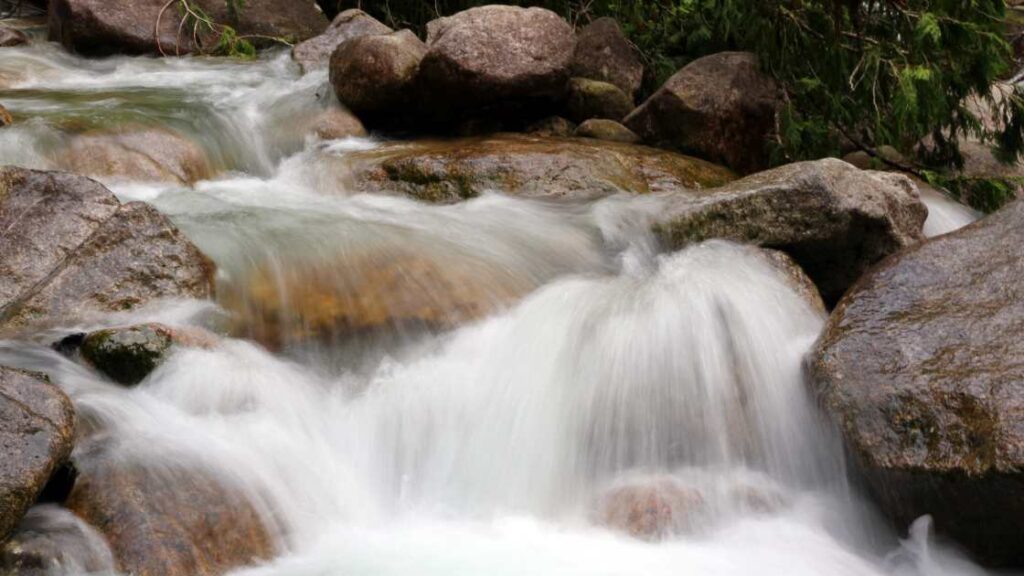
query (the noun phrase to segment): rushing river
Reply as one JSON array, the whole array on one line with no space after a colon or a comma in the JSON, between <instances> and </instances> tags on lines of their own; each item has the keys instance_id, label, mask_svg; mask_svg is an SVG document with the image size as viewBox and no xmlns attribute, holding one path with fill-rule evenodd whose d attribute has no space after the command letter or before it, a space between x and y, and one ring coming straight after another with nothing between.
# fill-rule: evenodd
<instances>
[{"instance_id":1,"label":"rushing river","mask_svg":"<svg viewBox=\"0 0 1024 576\"><path fill-rule=\"evenodd\" d=\"M660 254L646 227L659 199L616 196L585 204L526 201L495 193L457 205L432 206L393 196L351 194L335 173L337 157L379 144L368 138L316 143L288 131L294 118L331 105L324 72L302 76L284 53L251 63L196 59L115 58L84 61L44 42L0 53L0 101L24 121L0 131L0 163L45 168L57 165L63 126L143 121L164 123L200 142L222 174L191 187L141 182L106 182L122 199L152 202L218 263L221 285L245 294L255 262L286 278L297 266L331 271L339 283L357 262L385 266L397 256L456 271L495 304L490 315L447 332L410 328L388 338L354 338L306 348L284 345L275 352L242 338L227 338L215 349L181 350L136 389L121 389L45 346L63 333L96 326L69 326L0 346L0 362L47 371L72 397L83 419L109 428L111 446L124 458L160 465L200 466L253 501L279 533L282 555L270 563L238 572L253 576L658 575L959 576L983 572L930 538L925 518L907 536L891 532L847 475L837 437L822 421L802 380L802 361L826 320L754 249L713 241L673 254ZM609 528L608 496L636 486L658 486L679 497L688 510L655 542L633 538ZM130 314L105 317L98 326L149 321L223 328L226 314L213 302L168 302ZM943 198L929 196L930 235L966 225L976 215ZM75 522L46 507L29 519L43 527ZM77 574L75 555L105 558L101 543L91 533L92 550L69 551L69 571ZM432 290L411 284L402 290Z\"/></svg>"}]
</instances>

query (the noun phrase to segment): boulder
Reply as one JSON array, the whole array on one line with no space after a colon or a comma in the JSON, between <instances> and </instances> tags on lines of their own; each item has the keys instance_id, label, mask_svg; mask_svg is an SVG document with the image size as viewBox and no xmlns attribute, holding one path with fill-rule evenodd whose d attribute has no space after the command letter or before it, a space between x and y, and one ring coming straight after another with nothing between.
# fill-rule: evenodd
<instances>
[{"instance_id":1,"label":"boulder","mask_svg":"<svg viewBox=\"0 0 1024 576\"><path fill-rule=\"evenodd\" d=\"M616 86L632 100L640 89L643 80L644 68L638 53L632 44L622 32L618 24L613 18L604 17L595 20L578 32L571 70L574 76L607 82Z\"/></svg>"},{"instance_id":2,"label":"boulder","mask_svg":"<svg viewBox=\"0 0 1024 576\"><path fill-rule=\"evenodd\" d=\"M583 122L591 118L621 121L634 109L632 99L614 84L583 78L572 78L569 83L567 102L567 107L569 118L576 122Z\"/></svg>"},{"instance_id":3,"label":"boulder","mask_svg":"<svg viewBox=\"0 0 1024 576\"><path fill-rule=\"evenodd\" d=\"M371 35L390 34L393 30L359 9L349 9L338 14L324 33L296 45L292 51L293 58L299 65L304 72L325 68L329 65L330 58L333 53L342 43L355 38Z\"/></svg>"},{"instance_id":4,"label":"boulder","mask_svg":"<svg viewBox=\"0 0 1024 576\"><path fill-rule=\"evenodd\" d=\"M116 128L90 131L72 137L66 148L58 153L57 162L70 171L99 179L165 182L184 184L190 184L213 175L210 164L202 147L180 134L167 128L138 125L129 125Z\"/></svg>"},{"instance_id":5,"label":"boulder","mask_svg":"<svg viewBox=\"0 0 1024 576\"><path fill-rule=\"evenodd\" d=\"M115 563L101 535L68 510L51 504L32 507L7 541L0 546L0 574L23 576L52 576L56 574L113 574L116 569Z\"/></svg>"},{"instance_id":6,"label":"boulder","mask_svg":"<svg viewBox=\"0 0 1024 576\"><path fill-rule=\"evenodd\" d=\"M778 88L773 79L761 72L757 56L743 52L725 52L697 59L672 76L659 90L625 119L624 123L645 141L658 146L674 149L726 165L742 173L753 173L768 166L768 144L775 132L777 114L780 104Z\"/></svg>"},{"instance_id":7,"label":"boulder","mask_svg":"<svg viewBox=\"0 0 1024 576\"><path fill-rule=\"evenodd\" d=\"M75 426L75 414L71 403L61 390L52 384L42 375L0 367L0 542L4 541L34 503L53 474L68 458L73 447Z\"/></svg>"},{"instance_id":8,"label":"boulder","mask_svg":"<svg viewBox=\"0 0 1024 576\"><path fill-rule=\"evenodd\" d=\"M129 386L139 383L167 358L173 345L179 345L199 347L213 347L217 341L212 334L197 330L180 330L161 324L151 323L126 327L100 330L84 335L79 352L84 359L115 382Z\"/></svg>"},{"instance_id":9,"label":"boulder","mask_svg":"<svg viewBox=\"0 0 1024 576\"><path fill-rule=\"evenodd\" d=\"M558 139L519 135L499 135L487 138L385 144L372 150L352 152L343 157L352 189L357 191L402 193L424 201L437 202L454 202L494 190L523 197L544 198L589 199L620 192L638 193L663 192L719 186L735 178L730 171L710 163L670 152L635 145L580 139Z\"/></svg>"},{"instance_id":10,"label":"boulder","mask_svg":"<svg viewBox=\"0 0 1024 576\"><path fill-rule=\"evenodd\" d=\"M863 171L834 158L816 161L795 163L744 178L717 189L704 191L700 196L676 195L662 212L655 226L656 233L668 248L675 249L711 238L721 238L781 250L791 256L817 284L826 303L833 305L854 281L883 258L923 239L922 228L928 212L909 178L897 174Z\"/></svg>"},{"instance_id":11,"label":"boulder","mask_svg":"<svg viewBox=\"0 0 1024 576\"><path fill-rule=\"evenodd\" d=\"M1016 201L1000 211L961 230L928 241L888 259L863 278L837 306L813 354L809 372L822 404L841 430L855 464L885 512L904 527L923 514L931 514L937 530L956 540L987 564L1024 566L1020 519L1024 516L1024 362L1024 345L1019 336L1024 328L1024 202Z\"/></svg>"},{"instance_id":12,"label":"boulder","mask_svg":"<svg viewBox=\"0 0 1024 576\"><path fill-rule=\"evenodd\" d=\"M0 128L7 126L13 123L13 118L9 111L0 104Z\"/></svg>"},{"instance_id":13,"label":"boulder","mask_svg":"<svg viewBox=\"0 0 1024 576\"><path fill-rule=\"evenodd\" d=\"M158 54L161 49L168 54L192 52L195 48L190 30L179 34L181 15L174 5L165 10L166 0L51 0L48 16L49 39L62 43L69 50L87 54ZM328 22L312 0L246 0L235 18L229 11L228 4L223 0L197 0L197 4L218 23L232 26L241 35L264 37L277 37L295 42L314 37L326 29Z\"/></svg>"},{"instance_id":14,"label":"boulder","mask_svg":"<svg viewBox=\"0 0 1024 576\"><path fill-rule=\"evenodd\" d=\"M368 35L346 41L332 54L330 61L330 79L339 102L363 118L383 114L393 116L404 109L415 97L414 85L420 64L427 51L427 46L408 29L384 35Z\"/></svg>"},{"instance_id":15,"label":"boulder","mask_svg":"<svg viewBox=\"0 0 1024 576\"><path fill-rule=\"evenodd\" d=\"M366 129L360 120L346 109L339 107L332 107L290 122L289 127L298 127L297 131L303 138L309 135L313 135L317 138L323 140L331 140L352 137L361 137L367 135Z\"/></svg>"},{"instance_id":16,"label":"boulder","mask_svg":"<svg viewBox=\"0 0 1024 576\"><path fill-rule=\"evenodd\" d=\"M119 572L139 576L218 576L232 569L271 559L277 549L276 532L270 529L263 513L235 486L201 467L188 467L179 462L144 463L132 458L105 453L102 449L92 447L75 454L81 474L66 504L68 508L102 533L108 542Z\"/></svg>"},{"instance_id":17,"label":"boulder","mask_svg":"<svg viewBox=\"0 0 1024 576\"><path fill-rule=\"evenodd\" d=\"M573 30L561 17L547 9L492 5L474 8L428 23L428 51L420 67L423 94L428 98L430 107L437 114L453 114L495 105L505 108L525 107L561 99L565 93L575 42Z\"/></svg>"},{"instance_id":18,"label":"boulder","mask_svg":"<svg viewBox=\"0 0 1024 576\"><path fill-rule=\"evenodd\" d=\"M601 119L592 119L584 122L575 130L574 135L578 137L591 138L601 140L634 144L638 143L640 139L636 134L618 122L613 120Z\"/></svg>"},{"instance_id":19,"label":"boulder","mask_svg":"<svg viewBox=\"0 0 1024 576\"><path fill-rule=\"evenodd\" d=\"M149 205L136 202L121 205L111 192L98 183L78 175L8 167L0 169L0 243L5 249L0 252L0 332L24 327L31 324L70 321L90 312L127 310L160 298L208 298L213 292L213 265L162 215Z\"/></svg>"},{"instance_id":20,"label":"boulder","mask_svg":"<svg viewBox=\"0 0 1024 576\"><path fill-rule=\"evenodd\" d=\"M19 30L5 26L0 25L0 48L7 47L11 47L23 45L29 42L28 36L23 32Z\"/></svg>"},{"instance_id":21,"label":"boulder","mask_svg":"<svg viewBox=\"0 0 1024 576\"><path fill-rule=\"evenodd\" d=\"M536 122L528 126L525 130L525 133L540 137L557 137L566 138L574 135L577 125L564 117L552 116Z\"/></svg>"}]
</instances>

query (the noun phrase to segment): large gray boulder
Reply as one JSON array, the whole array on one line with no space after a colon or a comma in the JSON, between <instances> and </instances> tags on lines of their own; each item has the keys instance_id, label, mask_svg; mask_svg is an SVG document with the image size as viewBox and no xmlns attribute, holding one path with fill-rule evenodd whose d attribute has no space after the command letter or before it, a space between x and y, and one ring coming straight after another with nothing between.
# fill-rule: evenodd
<instances>
[{"instance_id":1,"label":"large gray boulder","mask_svg":"<svg viewBox=\"0 0 1024 576\"><path fill-rule=\"evenodd\" d=\"M172 6L165 10L166 0L50 0L48 15L50 39L61 43L70 50L87 54L158 54L161 48L168 54L192 52L195 48L192 41L193 36L188 29L179 35L179 26L182 17L176 7ZM277 37L296 42L317 36L327 28L328 21L312 0L246 0L235 18L229 11L225 0L196 0L197 4L218 23L232 26L239 34L261 37Z\"/></svg>"},{"instance_id":2,"label":"large gray boulder","mask_svg":"<svg viewBox=\"0 0 1024 576\"><path fill-rule=\"evenodd\" d=\"M213 293L213 264L162 215L147 204L135 202L122 205L109 190L94 181L73 174L0 167L0 243L4 248L0 253L0 333L31 325L73 320L91 312L128 310L156 299L174 297L207 298Z\"/></svg>"},{"instance_id":3,"label":"large gray boulder","mask_svg":"<svg viewBox=\"0 0 1024 576\"><path fill-rule=\"evenodd\" d=\"M331 56L338 47L345 42L362 36L388 34L394 31L360 9L349 9L338 14L324 33L296 45L292 51L293 58L305 72L326 68L329 64Z\"/></svg>"},{"instance_id":4,"label":"large gray boulder","mask_svg":"<svg viewBox=\"0 0 1024 576\"><path fill-rule=\"evenodd\" d=\"M662 212L655 227L656 233L669 248L676 249L711 238L721 238L783 250L799 263L818 286L826 302L833 305L852 283L883 258L923 239L922 229L927 213L914 184L903 175L860 170L840 160L827 159L817 161L796 163L753 175L699 195L676 195Z\"/></svg>"},{"instance_id":5,"label":"large gray boulder","mask_svg":"<svg viewBox=\"0 0 1024 576\"><path fill-rule=\"evenodd\" d=\"M938 237L889 258L860 281L836 308L811 360L811 374L817 393L842 432L855 463L885 511L904 526L925 513L932 515L937 529L974 552L980 560L996 565L1024 566L1021 520L1024 514L1024 341L1019 337L1024 331L1024 203L1017 201L993 215L949 235Z\"/></svg>"},{"instance_id":6,"label":"large gray boulder","mask_svg":"<svg viewBox=\"0 0 1024 576\"><path fill-rule=\"evenodd\" d=\"M756 55L744 52L724 52L695 60L676 73L653 95L624 120L625 124L649 143L702 157L728 166L742 173L753 173L768 166L768 145L776 127L776 116L780 104L779 91L773 79L762 72Z\"/></svg>"},{"instance_id":7,"label":"large gray boulder","mask_svg":"<svg viewBox=\"0 0 1024 576\"><path fill-rule=\"evenodd\" d=\"M42 375L0 367L0 542L4 541L36 500L53 473L67 460L73 447L75 416L70 400Z\"/></svg>"},{"instance_id":8,"label":"large gray boulder","mask_svg":"<svg viewBox=\"0 0 1024 576\"><path fill-rule=\"evenodd\" d=\"M415 83L420 64L427 52L427 46L408 29L385 35L367 35L344 42L332 55L330 61L330 80L340 102L365 120L379 114L386 113L390 116L397 116L405 113L404 108L415 99Z\"/></svg>"},{"instance_id":9,"label":"large gray boulder","mask_svg":"<svg viewBox=\"0 0 1024 576\"><path fill-rule=\"evenodd\" d=\"M509 106L528 102L558 100L564 95L569 77L575 41L572 29L560 16L546 9L491 5L467 10L429 23L427 44L430 48L421 65L421 78L425 95L429 97L431 106L439 106L450 112L462 112L467 108L479 108L491 105Z\"/></svg>"}]
</instances>

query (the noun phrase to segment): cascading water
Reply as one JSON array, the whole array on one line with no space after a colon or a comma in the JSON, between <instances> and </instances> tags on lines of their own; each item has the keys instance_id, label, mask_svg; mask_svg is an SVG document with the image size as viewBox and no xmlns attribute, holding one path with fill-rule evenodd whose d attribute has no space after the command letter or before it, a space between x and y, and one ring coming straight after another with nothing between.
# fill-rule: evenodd
<instances>
[{"instance_id":1,"label":"cascading water","mask_svg":"<svg viewBox=\"0 0 1024 576\"><path fill-rule=\"evenodd\" d=\"M181 481L167 470L198 470L252 503L280 539L281 556L265 565L238 571L245 575L615 574L962 575L981 572L928 539L926 519L901 544L848 484L839 441L819 416L802 379L802 362L825 319L760 251L715 240L674 254L659 254L646 226L660 199L613 197L587 204L554 204L492 194L454 206L430 206L399 198L350 194L329 171L350 149L374 146L373 140L302 142L278 130L316 107L324 73L298 77L286 55L246 64L194 59L117 58L86 62L41 43L5 52L0 68L2 102L16 113L36 118L0 132L0 156L4 163L51 167L65 121L126 117L163 123L196 137L228 173L192 187L134 182L108 182L121 197L155 203L219 264L223 304L236 316L251 314L280 337L268 348L230 337L214 348L180 350L136 389L120 388L45 346L61 334L97 326L75 326L0 345L0 363L46 371L68 392L87 426L103 430L112 456L164 470L163 482ZM367 308L351 271L397 263L408 274L425 269L449 283L410 285L435 303L468 286L480 304L452 331L422 323L395 328L403 336L366 347L367 334L328 327L315 346L302 346L313 319L297 313L299 299L321 299L320 284ZM104 326L156 320L174 325L221 325L222 315L208 303L170 302L102 320ZM265 282L281 304L272 312L258 304L257 289ZM83 556L110 558L91 548L64 566L71 574L86 571ZM934 224L931 233L946 232L969 217ZM51 523L73 526L73 521L52 511Z\"/></svg>"}]
</instances>

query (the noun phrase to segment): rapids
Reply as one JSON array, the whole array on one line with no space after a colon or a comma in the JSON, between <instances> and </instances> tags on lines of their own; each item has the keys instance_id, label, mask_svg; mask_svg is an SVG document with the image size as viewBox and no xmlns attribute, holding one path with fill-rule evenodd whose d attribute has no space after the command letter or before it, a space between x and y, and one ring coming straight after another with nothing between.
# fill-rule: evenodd
<instances>
[{"instance_id":1,"label":"rapids","mask_svg":"<svg viewBox=\"0 0 1024 576\"><path fill-rule=\"evenodd\" d=\"M0 163L51 168L66 124L142 120L163 123L198 139L224 173L192 187L121 181L106 182L122 199L149 201L170 216L219 266L221 286L244 293L255 262L285 276L298 265L342 272L355 261L387 262L396 254L411 255L446 270L463 268L495 306L490 315L450 331L412 328L384 340L352 339L307 347L288 341L276 351L235 336L214 349L181 350L136 389L124 390L47 348L64 333L151 320L224 329L228 314L213 302L172 302L0 344L0 363L45 371L71 395L83 421L107 431L118 456L156 465L200 466L251 500L280 538L281 556L264 565L237 571L246 576L307 576L700 574L704 575L959 576L984 573L930 536L926 517L901 539L876 515L846 471L838 437L821 419L802 378L802 361L825 321L756 250L714 240L674 254L660 254L646 226L660 199L617 196L583 205L520 200L496 192L458 205L431 206L400 198L349 193L334 172L348 150L375 146L372 138L324 142L297 139L285 129L295 116L330 105L323 72L301 76L286 54L270 55L253 64L207 59L114 58L85 61L41 41L28 48L6 49L0 62L0 102L28 121L0 131ZM619 488L665 482L695 497L683 520L655 542L631 538L601 523L602 497ZM947 233L976 217L944 198L929 197L929 234ZM110 558L99 545L66 562L67 574L84 573L85 557ZM34 520L41 528L75 522L56 510L42 509ZM503 298L510 285L525 298Z\"/></svg>"}]
</instances>

